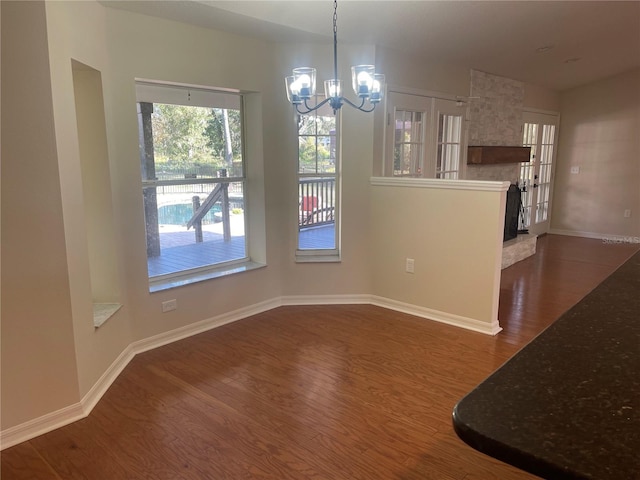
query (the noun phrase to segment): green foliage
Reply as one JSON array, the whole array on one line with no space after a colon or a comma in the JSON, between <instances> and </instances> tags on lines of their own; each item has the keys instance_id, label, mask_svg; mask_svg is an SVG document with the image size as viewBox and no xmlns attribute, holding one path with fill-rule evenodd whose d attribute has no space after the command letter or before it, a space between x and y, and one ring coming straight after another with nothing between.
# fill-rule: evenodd
<instances>
[{"instance_id":1,"label":"green foliage","mask_svg":"<svg viewBox=\"0 0 640 480\"><path fill-rule=\"evenodd\" d=\"M304 136L299 136L299 171L302 173L321 173L331 171L335 171L335 166L330 157L330 150L318 140L322 138L326 138L325 144L330 140L326 137Z\"/></svg>"},{"instance_id":2,"label":"green foliage","mask_svg":"<svg viewBox=\"0 0 640 480\"><path fill-rule=\"evenodd\" d=\"M317 112L307 115L301 115L298 117L299 147L299 173L324 173L335 172L335 159L331 155L331 148L332 138L335 143L335 117L318 115Z\"/></svg>"},{"instance_id":3,"label":"green foliage","mask_svg":"<svg viewBox=\"0 0 640 480\"><path fill-rule=\"evenodd\" d=\"M205 132L208 139L208 145L216 157L225 160L225 141L224 128L223 109L210 109L210 114L207 120L207 124ZM236 160L241 160L241 119L239 110L227 110L228 114L229 129L231 138L232 159Z\"/></svg>"},{"instance_id":4,"label":"green foliage","mask_svg":"<svg viewBox=\"0 0 640 480\"><path fill-rule=\"evenodd\" d=\"M222 109L163 104L154 104L154 111L152 115L152 125L156 171L159 176L166 174L185 174L214 175L216 171L227 166L225 159L225 144L224 125L222 119ZM228 110L231 142L233 155L241 156L241 135L240 114L239 110Z\"/></svg>"}]
</instances>

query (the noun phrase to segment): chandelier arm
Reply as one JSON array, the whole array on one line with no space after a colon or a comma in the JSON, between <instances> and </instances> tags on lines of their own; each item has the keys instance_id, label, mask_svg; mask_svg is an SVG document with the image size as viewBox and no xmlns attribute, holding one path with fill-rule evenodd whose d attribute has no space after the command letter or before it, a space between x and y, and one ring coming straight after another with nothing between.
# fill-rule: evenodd
<instances>
[{"instance_id":1,"label":"chandelier arm","mask_svg":"<svg viewBox=\"0 0 640 480\"><path fill-rule=\"evenodd\" d=\"M327 98L321 102L313 107L310 107L308 104L307 99L304 100L304 107L308 110L304 111L300 110L299 106L297 103L295 106L297 112L302 115L310 113L320 108L324 105L329 102L331 98Z\"/></svg>"},{"instance_id":2,"label":"chandelier arm","mask_svg":"<svg viewBox=\"0 0 640 480\"><path fill-rule=\"evenodd\" d=\"M376 104L372 104L372 107L369 109L364 108L365 98L362 98L360 105L358 105L352 102L347 98L343 96L342 100L351 106L363 112L369 113L374 111Z\"/></svg>"}]
</instances>

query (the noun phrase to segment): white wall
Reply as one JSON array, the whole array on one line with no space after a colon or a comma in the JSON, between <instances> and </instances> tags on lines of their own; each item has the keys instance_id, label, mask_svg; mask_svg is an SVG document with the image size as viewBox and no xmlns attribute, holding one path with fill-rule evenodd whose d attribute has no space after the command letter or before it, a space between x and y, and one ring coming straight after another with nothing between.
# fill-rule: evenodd
<instances>
[{"instance_id":1,"label":"white wall","mask_svg":"<svg viewBox=\"0 0 640 480\"><path fill-rule=\"evenodd\" d=\"M74 347L69 280L66 265L66 253L62 214L62 206L54 132L51 87L48 68L45 14L44 4L35 2L2 2L2 56L2 132L1 155L2 207L1 338L2 373L1 380L2 430L75 403L79 395Z\"/></svg>"},{"instance_id":2,"label":"white wall","mask_svg":"<svg viewBox=\"0 0 640 480\"><path fill-rule=\"evenodd\" d=\"M611 236L640 236L640 69L562 93L560 133L551 221L552 232L596 237ZM624 209L632 210L631 218L623 218ZM579 167L579 174L571 174L571 167Z\"/></svg>"},{"instance_id":3,"label":"white wall","mask_svg":"<svg viewBox=\"0 0 640 480\"><path fill-rule=\"evenodd\" d=\"M485 333L497 333L499 329L497 314L499 293L503 227L507 183L501 186L496 182L478 182L479 187L474 187L474 182L457 181L448 189L438 188L441 180L413 180L411 187L387 185L373 187L371 197L371 236L375 295L413 306L417 312L423 308L425 316L472 328ZM405 268L407 258L414 259L415 273L406 273Z\"/></svg>"}]
</instances>

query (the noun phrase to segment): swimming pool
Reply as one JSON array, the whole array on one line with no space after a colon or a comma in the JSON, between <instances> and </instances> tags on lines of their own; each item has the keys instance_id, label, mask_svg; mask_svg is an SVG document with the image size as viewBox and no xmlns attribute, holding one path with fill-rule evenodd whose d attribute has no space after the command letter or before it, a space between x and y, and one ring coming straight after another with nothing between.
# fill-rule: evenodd
<instances>
[{"instance_id":1,"label":"swimming pool","mask_svg":"<svg viewBox=\"0 0 640 480\"><path fill-rule=\"evenodd\" d=\"M170 205L165 205L158 208L158 223L162 225L186 225L193 215L193 209L192 204L172 204ZM209 224L221 222L221 217L218 215L216 219L215 213L221 213L221 206L218 204L214 204L213 206L202 219L202 224Z\"/></svg>"}]
</instances>

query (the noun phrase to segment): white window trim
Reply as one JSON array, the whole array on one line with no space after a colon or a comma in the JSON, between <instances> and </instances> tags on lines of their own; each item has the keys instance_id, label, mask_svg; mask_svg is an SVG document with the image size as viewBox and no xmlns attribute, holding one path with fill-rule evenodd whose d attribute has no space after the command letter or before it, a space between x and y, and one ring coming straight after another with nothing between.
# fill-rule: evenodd
<instances>
[{"instance_id":1,"label":"white window trim","mask_svg":"<svg viewBox=\"0 0 640 480\"><path fill-rule=\"evenodd\" d=\"M218 108L222 105L231 109L240 109L243 116L242 126L243 130L243 177L213 178L199 178L197 183L215 184L223 181L231 183L236 182L243 182L243 196L245 207L245 258L229 261L163 275L148 277L150 293L171 289L211 279L217 278L265 267L265 263L253 261L251 257L249 235L249 209L248 205L249 177L247 173L246 134L246 105L244 101L245 93L238 90L175 83L136 78L135 82L136 90L136 102L161 103L168 103L191 106L200 106ZM154 180L143 180L141 184L142 188L160 185L177 185L194 183L189 181L173 180L158 181ZM185 93L188 89L189 94L185 101Z\"/></svg>"},{"instance_id":2,"label":"white window trim","mask_svg":"<svg viewBox=\"0 0 640 480\"><path fill-rule=\"evenodd\" d=\"M342 161L341 138L341 110L335 113L336 121L336 136L335 140L336 144L335 173L335 196L334 217L335 245L334 249L299 249L299 235L298 222L296 222L294 245L296 245L295 258L295 263L337 263L341 262L340 228L341 210L341 183L342 174L341 169ZM297 191L300 179L298 159L296 159L296 191ZM299 137L299 133L296 126L295 138L297 142ZM299 208L296 202L296 219L298 215ZM297 113L294 113L295 117L294 125L297 125Z\"/></svg>"}]
</instances>

